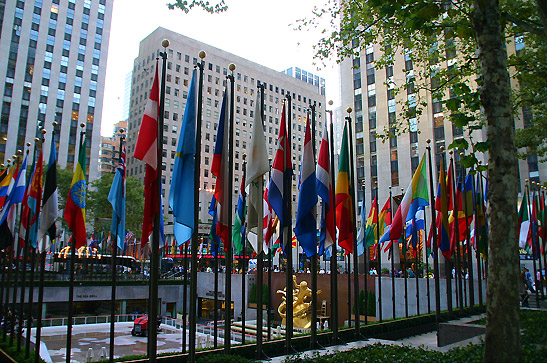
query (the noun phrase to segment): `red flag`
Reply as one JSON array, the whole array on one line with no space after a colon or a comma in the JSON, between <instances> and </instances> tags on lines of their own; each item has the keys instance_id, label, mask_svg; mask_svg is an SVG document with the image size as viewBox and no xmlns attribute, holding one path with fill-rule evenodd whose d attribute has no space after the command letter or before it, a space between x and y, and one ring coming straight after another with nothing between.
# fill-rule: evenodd
<instances>
[{"instance_id":1,"label":"red flag","mask_svg":"<svg viewBox=\"0 0 547 363\"><path fill-rule=\"evenodd\" d=\"M136 143L134 151L134 157L146 163L144 189L145 201L141 242L143 248L149 241L149 236L153 229L153 225L156 213L158 213L158 189L157 170L156 172L157 164L158 122L159 116L159 89L158 66L156 63L156 68L155 75L149 97L146 104L144 113Z\"/></svg>"}]
</instances>

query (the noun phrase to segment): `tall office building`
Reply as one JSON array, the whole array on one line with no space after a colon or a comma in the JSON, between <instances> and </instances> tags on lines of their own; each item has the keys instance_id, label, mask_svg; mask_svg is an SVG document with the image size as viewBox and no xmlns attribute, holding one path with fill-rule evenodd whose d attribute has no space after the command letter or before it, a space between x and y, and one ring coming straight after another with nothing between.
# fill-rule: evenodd
<instances>
[{"instance_id":1,"label":"tall office building","mask_svg":"<svg viewBox=\"0 0 547 363\"><path fill-rule=\"evenodd\" d=\"M378 187L380 207L386 201L389 194L388 186L392 186L393 195L402 195L401 188L406 188L426 149L426 139L431 140L434 173L438 176L439 164L442 158L446 169L449 160L448 147L455 139L464 137L464 132L450 121L449 114L440 101L432 98L430 93L422 90L419 98L420 102L428 101L421 115L408 120L411 130L388 140L377 139L376 134L384 133L391 128L392 123L401 117L401 104L407 102L416 104L418 91L411 86L404 87L400 93L395 95L392 84L404 86L408 76L418 75L409 56L411 49L397 53L394 59L394 65L383 69L375 69L375 63L382 55L382 44L373 44L360 51L359 56L344 60L340 66L343 113L347 116L345 110L348 106L353 108L352 116L355 133L356 170L359 201L362 201L362 182L365 182L365 200L368 209ZM526 161L519 161L520 183L520 191L524 190L523 185L526 178L533 180L545 180L547 176L547 169L537 162L537 158L530 158ZM474 141L482 141L486 139L485 129L473 131ZM522 112L515 117L516 127L522 127L526 114ZM518 51L519 42L511 42L507 44L509 53ZM453 61L454 53L441 67L449 67ZM479 153L479 158L486 164L487 156ZM455 152L454 159L459 160L459 154Z\"/></svg>"},{"instance_id":2,"label":"tall office building","mask_svg":"<svg viewBox=\"0 0 547 363\"><path fill-rule=\"evenodd\" d=\"M215 183L215 179L210 171L221 105L229 64L234 63L237 67L234 72L235 82L234 150L233 202L235 206L242 176L243 155L248 151L257 97L257 85L265 84L265 132L269 156L274 157L284 98L289 93L292 97L292 155L294 168L293 187L293 212L296 212L298 174L300 167L305 127L306 113L310 105L316 104L317 116L316 138L320 139L325 119L325 96L321 94L321 88L317 86L255 63L230 53L160 27L141 41L138 55L134 62L128 130L128 176L133 176L144 180L144 164L132 156L145 105L152 83L157 55L162 50L161 43L165 38L169 40L167 67L163 149L163 168L164 196L169 194L171 176L190 80L194 66L198 61L198 53L202 50L206 51L203 92L203 120L201 134L200 220L204 222L210 220L207 213ZM168 215L167 199L164 198L164 214ZM173 229L166 226L166 234ZM166 223L172 223L171 216Z\"/></svg>"},{"instance_id":3,"label":"tall office building","mask_svg":"<svg viewBox=\"0 0 547 363\"><path fill-rule=\"evenodd\" d=\"M72 168L79 148L80 123L86 123L88 178L92 180L97 177L102 107L113 0L38 0L16 1L0 1L0 53L5 55L0 61L0 83L3 95L0 125L0 140L7 138L6 142L0 141L0 159L6 160L19 149L23 149L26 142L32 142L39 132L39 127L44 127L50 135L53 120L58 122L58 158L60 166Z\"/></svg>"}]
</instances>

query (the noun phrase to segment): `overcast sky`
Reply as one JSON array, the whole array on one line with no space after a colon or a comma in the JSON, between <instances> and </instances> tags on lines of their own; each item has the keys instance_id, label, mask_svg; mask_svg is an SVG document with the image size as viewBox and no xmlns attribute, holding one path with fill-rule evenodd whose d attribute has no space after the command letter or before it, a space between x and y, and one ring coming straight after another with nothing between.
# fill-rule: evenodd
<instances>
[{"instance_id":1,"label":"overcast sky","mask_svg":"<svg viewBox=\"0 0 547 363\"><path fill-rule=\"evenodd\" d=\"M293 30L296 19L310 16L314 5L322 5L323 1L309 0L225 0L229 8L225 13L212 15L196 8L187 15L178 9L170 10L166 7L167 0L115 0L110 38L103 109L101 134L107 136L112 134L113 124L122 118L124 86L125 76L132 68L134 59L138 54L139 42L159 26L169 29L279 71L296 66L325 78L327 98L338 104L338 81L337 68L334 61L319 71L314 63L312 46L321 36L320 30L300 31Z\"/></svg>"}]
</instances>

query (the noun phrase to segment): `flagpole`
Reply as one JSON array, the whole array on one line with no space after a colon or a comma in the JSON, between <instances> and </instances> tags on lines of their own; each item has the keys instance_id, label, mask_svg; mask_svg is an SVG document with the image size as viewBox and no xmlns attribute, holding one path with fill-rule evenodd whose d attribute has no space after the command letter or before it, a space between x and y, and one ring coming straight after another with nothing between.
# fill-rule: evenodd
<instances>
[{"instance_id":1,"label":"flagpole","mask_svg":"<svg viewBox=\"0 0 547 363\"><path fill-rule=\"evenodd\" d=\"M268 250L268 291L267 314L267 327L268 325L267 334L267 340L271 341L272 337L271 336L272 324L271 326L272 304L272 274L271 276L273 254L272 249L273 244L271 240L271 236L270 235ZM268 161L269 168L268 173L268 180L270 180L271 176L272 158L269 158ZM263 228L263 219L261 224L260 220L259 222L258 229ZM269 221L268 219L268 231L269 229ZM262 198L262 203L264 203L263 196ZM262 106L264 103L262 101ZM261 114L264 115L264 113Z\"/></svg>"},{"instance_id":2,"label":"flagpole","mask_svg":"<svg viewBox=\"0 0 547 363\"><path fill-rule=\"evenodd\" d=\"M422 243L422 254L419 258L424 258L426 266L426 271L424 275L426 279L426 283L427 291L426 293L427 297L427 304L428 314L431 313L430 290L430 283L428 275L429 271L429 257L427 249L427 243L428 239L427 232L427 228L425 208L424 209L424 229ZM431 206L432 209L435 206ZM425 256L424 254L425 251Z\"/></svg>"},{"instance_id":3,"label":"flagpole","mask_svg":"<svg viewBox=\"0 0 547 363\"><path fill-rule=\"evenodd\" d=\"M10 342L10 346L13 346L16 319L16 303L19 274L19 270L21 255L21 249L19 248L18 233L15 232L13 240L14 247L15 265L15 271L13 288L12 305L11 328ZM17 149L18 158L17 156L17 170L19 167L22 151ZM21 213L23 209L17 204L17 208ZM16 232L16 227L13 228ZM19 169L19 174L21 171ZM16 186L14 184L14 189Z\"/></svg>"},{"instance_id":4,"label":"flagpole","mask_svg":"<svg viewBox=\"0 0 547 363\"><path fill-rule=\"evenodd\" d=\"M188 295L187 297L188 277L188 242L185 242L183 252L184 250L184 259L183 266L184 272L183 279L184 283L183 296L183 308L182 313L183 311L182 326L182 353L186 353L186 347L187 325L187 301Z\"/></svg>"},{"instance_id":5,"label":"flagpole","mask_svg":"<svg viewBox=\"0 0 547 363\"><path fill-rule=\"evenodd\" d=\"M547 269L547 258L545 248L546 250L546 239L547 233L546 216L547 212L545 204L545 191L546 187L541 185L539 185L542 191L542 198L543 218L542 222L543 228L542 242L543 246L544 271L540 274L540 276L542 280L542 287L544 287L545 283L545 273Z\"/></svg>"},{"instance_id":6,"label":"flagpole","mask_svg":"<svg viewBox=\"0 0 547 363\"><path fill-rule=\"evenodd\" d=\"M245 281L246 275L246 253L247 239L245 222L242 226L242 229L244 232L241 237L242 245L242 258L240 261L242 279L241 283L242 283L241 289L242 293L242 310L241 314L242 324L242 345L246 344L246 311L247 303L245 298L246 294L246 285ZM247 168L246 154L243 154L242 157L243 161L242 168L242 174L243 172L242 180L245 181L246 175L246 166ZM245 191L240 191L241 195Z\"/></svg>"},{"instance_id":7,"label":"flagpole","mask_svg":"<svg viewBox=\"0 0 547 363\"><path fill-rule=\"evenodd\" d=\"M71 243L70 250L71 254L70 259L70 265L69 296L67 327L66 350L65 357L67 363L70 363L71 359L72 328L74 311L73 312L74 298L75 267L76 257L76 241L73 235L71 239ZM85 124L81 122L80 127L83 129L80 131L79 150L83 147L83 138L85 134Z\"/></svg>"},{"instance_id":8,"label":"flagpole","mask_svg":"<svg viewBox=\"0 0 547 363\"><path fill-rule=\"evenodd\" d=\"M199 70L198 104L197 108L196 127L196 137L195 144L196 146L194 176L194 228L192 236L191 255L190 297L189 326L190 324L189 339L189 348L190 362L195 361L196 345L197 303L197 269L198 231L199 211L198 207L199 203L200 163L201 157L201 138L202 116L203 79L203 77L205 63L203 59L207 56L204 51L200 51L199 56L201 60L196 65Z\"/></svg>"},{"instance_id":9,"label":"flagpole","mask_svg":"<svg viewBox=\"0 0 547 363\"><path fill-rule=\"evenodd\" d=\"M429 173L430 190L431 200L430 204L431 208L432 232L433 233L432 238L433 243L432 247L434 259L433 258L434 266L434 274L435 296L435 313L437 330L438 330L440 321L440 288L439 275L438 252L439 254L437 239L436 222L435 199L433 176L433 172L431 152L431 139L426 139L427 146L426 148L428 153Z\"/></svg>"},{"instance_id":10,"label":"flagpole","mask_svg":"<svg viewBox=\"0 0 547 363\"><path fill-rule=\"evenodd\" d=\"M116 214L116 228L113 241L111 241L111 277L112 281L111 290L111 301L110 332L110 348L109 361L114 362L115 336L115 322L116 302L117 264L116 264L118 246L117 242L118 238L120 219ZM119 130L120 134L119 157L118 162L120 166L124 161L122 157L124 137L124 130L123 128ZM123 184L125 181L122 175L122 190L124 189ZM125 165L123 171L125 174ZM120 237L124 239L124 236Z\"/></svg>"},{"instance_id":11,"label":"flagpole","mask_svg":"<svg viewBox=\"0 0 547 363\"><path fill-rule=\"evenodd\" d=\"M284 216L283 220L288 226L282 226L281 233L285 235L282 245L285 244L286 258L287 265L286 270L286 354L292 353L291 341L293 333L293 310L292 299L289 299L293 291L293 274L292 227L292 172L288 180L285 174L288 165L286 165L287 153L291 154L291 146L292 102L291 94L288 90L286 94L287 104L287 128L286 133L287 137L283 154L283 190Z\"/></svg>"},{"instance_id":12,"label":"flagpole","mask_svg":"<svg viewBox=\"0 0 547 363\"><path fill-rule=\"evenodd\" d=\"M229 66L230 73L227 77L230 81L230 114L228 126L228 140L229 144L228 149L228 175L227 186L224 192L228 192L225 196L228 200L228 212L227 217L228 223L232 224L233 208L233 136L235 89L235 84L234 71L237 67L232 62ZM231 346L231 321L232 317L231 302L231 280L233 255L232 234L228 232L225 249L226 253L225 258L226 269L225 276L225 313L224 336L224 353L229 354Z\"/></svg>"},{"instance_id":13,"label":"flagpole","mask_svg":"<svg viewBox=\"0 0 547 363\"><path fill-rule=\"evenodd\" d=\"M158 308L158 291L160 247L160 226L162 217L162 204L161 206L162 183L163 145L164 102L165 96L167 61L167 48L169 45L169 40L163 40L161 44L165 51L157 53L162 60L162 66L160 92L159 112L157 122L156 177L157 190L156 191L156 210L152 235L152 239L150 242L150 273L149 296L148 323L148 356L151 362L155 362L157 353Z\"/></svg>"},{"instance_id":14,"label":"flagpole","mask_svg":"<svg viewBox=\"0 0 547 363\"><path fill-rule=\"evenodd\" d=\"M26 344L25 357L29 359L30 353L30 342L31 344L30 335L33 321L32 316L32 309L34 297L34 270L36 266L36 247L32 246L31 257L31 263L30 284L28 296L29 296L28 302L27 313L27 324L26 329L27 333L26 338ZM33 215L33 219L36 218L36 222L31 227L36 229L35 235L37 235L37 230L39 221L40 213L40 206L37 202L36 207L36 215ZM35 138L35 146L40 142L41 153L43 151L43 144L45 140L46 129L41 129L42 138ZM42 190L38 191L41 195ZM41 187L41 180L40 182L40 189ZM39 176L41 179L42 175Z\"/></svg>"},{"instance_id":15,"label":"flagpole","mask_svg":"<svg viewBox=\"0 0 547 363\"><path fill-rule=\"evenodd\" d=\"M362 227L364 232L363 236L364 240L363 239L364 257L364 292L365 290L364 299L364 307L365 325L369 324L368 323L368 279L369 275L368 262L369 258L368 253L369 248L366 244L366 223L365 225L361 225L361 229ZM366 210L365 207L365 203L366 197L365 199L366 183L363 179L362 186L363 197L362 202L363 203L362 210L364 214ZM361 216L361 220L363 220L363 216Z\"/></svg>"},{"instance_id":16,"label":"flagpole","mask_svg":"<svg viewBox=\"0 0 547 363\"><path fill-rule=\"evenodd\" d=\"M535 245L538 262L539 274L541 278L537 279L537 271L536 274L536 290L540 290L541 299L543 300L545 298L544 296L543 285L541 277L541 272L543 268L541 258L541 252L539 238L540 238L539 229L539 217L540 219L539 212L540 214L539 205L539 194L540 196L539 187L539 183L532 181L531 183L535 186L534 191L534 206L536 209L536 229L535 238L536 242Z\"/></svg>"},{"instance_id":17,"label":"flagpole","mask_svg":"<svg viewBox=\"0 0 547 363\"><path fill-rule=\"evenodd\" d=\"M377 296L378 304L378 313L379 321L382 322L382 276L381 253L381 245L379 241L380 239L380 231L379 208L379 202L378 204L379 190L378 185L376 185L375 191L376 201L375 210L377 225L376 232L377 254L377 260L378 268L377 272L378 290L378 298Z\"/></svg>"},{"instance_id":18,"label":"flagpole","mask_svg":"<svg viewBox=\"0 0 547 363\"><path fill-rule=\"evenodd\" d=\"M317 345L317 272L317 264L318 260L317 247L317 233L315 233L315 243L314 254L310 257L311 269L311 288L312 292L311 301L312 311L311 334L311 348L314 349ZM315 102L309 106L312 115L311 122L311 130L312 138L311 136L312 148L313 162L316 163L315 157L316 151L316 106ZM313 212L315 220L317 220L316 207L314 207Z\"/></svg>"},{"instance_id":19,"label":"flagpole","mask_svg":"<svg viewBox=\"0 0 547 363\"><path fill-rule=\"evenodd\" d=\"M467 213L469 206L467 205L466 188L466 183L467 173L466 169L461 160L466 154L462 151L460 154L460 162L463 173L466 176L463 181L464 190L464 195L462 195L462 199L466 224L467 256L468 271L469 297L470 306L471 312L474 308L475 302L473 277L474 277L473 271L472 258L470 236L470 226ZM470 191L473 193L473 190Z\"/></svg>"},{"instance_id":20,"label":"flagpole","mask_svg":"<svg viewBox=\"0 0 547 363\"><path fill-rule=\"evenodd\" d=\"M5 302L4 309L4 317L5 327L9 317L10 323L10 331L14 330L13 329L13 314L10 310L9 304L10 300L11 280L12 270L14 263L14 253L15 255L14 246L14 242L15 236L13 236L13 240L6 248L6 263L8 267L6 286ZM15 164L17 163L17 169L19 164L17 155L13 155L13 161L12 168L15 168ZM7 329L3 329L3 340L5 343L7 336ZM11 338L11 332L10 335L10 341L12 341ZM12 160L8 159L8 163Z\"/></svg>"},{"instance_id":21,"label":"flagpole","mask_svg":"<svg viewBox=\"0 0 547 363\"><path fill-rule=\"evenodd\" d=\"M452 188L454 209L453 210L454 222L455 237L454 235L456 246L456 273L458 292L458 302L460 311L463 311L464 306L463 293L463 284L462 280L461 271L462 266L461 259L462 258L461 253L459 233L459 225L458 220L459 214L459 210L457 194L456 185L456 175L455 164L453 156L453 151L452 150L448 151L451 156L451 164L453 165L452 172L453 173L452 177L453 179Z\"/></svg>"},{"instance_id":22,"label":"flagpole","mask_svg":"<svg viewBox=\"0 0 547 363\"><path fill-rule=\"evenodd\" d=\"M218 287L218 257L219 249L217 243L213 240L214 236L211 240L211 244L214 249L213 268L214 266L214 298L213 303L214 311L213 318L214 320L213 325L214 329L213 340L213 347L216 349L218 346Z\"/></svg>"},{"instance_id":23,"label":"flagpole","mask_svg":"<svg viewBox=\"0 0 547 363\"><path fill-rule=\"evenodd\" d=\"M536 233L534 233L534 217L532 213L533 211L533 204L532 208L528 207L529 211L529 220L531 221L530 226L532 230L531 236L532 240L532 256L534 276L534 280L536 287L535 289L536 301L537 306L539 306L539 296L537 276L536 255L537 251L536 244ZM526 191L530 205L535 202L530 198L530 183L529 179L526 179Z\"/></svg>"},{"instance_id":24,"label":"flagpole","mask_svg":"<svg viewBox=\"0 0 547 363\"><path fill-rule=\"evenodd\" d=\"M478 201L482 198L482 193L478 190L480 190L480 184L478 185L475 184L475 178L473 178L473 191L475 198L476 202L475 215L475 221L474 225L475 229L474 231L475 249L475 255L477 266L477 272L478 292L479 296L478 298L479 302L479 306L482 307L483 300L482 299L482 282L481 259L479 247L479 233L478 212L481 207L481 216L482 214L482 203L480 207ZM478 174L480 178L480 171L478 173Z\"/></svg>"},{"instance_id":25,"label":"flagpole","mask_svg":"<svg viewBox=\"0 0 547 363\"><path fill-rule=\"evenodd\" d=\"M45 262L47 253L46 250L46 235L42 239L42 248L40 252L40 275L39 280L38 303L38 314L36 331L35 344L35 362L38 362L40 358L41 334L42 322L43 300L44 290L45 268ZM58 124L54 120L52 130L52 143L54 146L55 133L55 129ZM42 197L42 205L44 201Z\"/></svg>"},{"instance_id":26,"label":"flagpole","mask_svg":"<svg viewBox=\"0 0 547 363\"><path fill-rule=\"evenodd\" d=\"M453 264L451 260L445 257L445 264L446 286L446 296L448 312L449 319L452 315L453 310L452 293L452 271ZM440 149L442 153L442 158L441 160L445 161L446 159L445 151L445 147L441 145ZM443 216L442 213L445 211L441 211L441 215L441 219L447 218L449 216ZM445 168L443 164L442 169L443 173L445 172ZM447 193L447 187L449 186L445 185L446 189L445 188L445 193ZM445 175L446 178L448 176L448 172ZM448 194L446 197L448 198ZM441 195L442 197L442 190ZM448 208L447 211L448 214ZM441 222L442 225L442 219ZM450 233L450 231L447 232Z\"/></svg>"},{"instance_id":27,"label":"flagpole","mask_svg":"<svg viewBox=\"0 0 547 363\"><path fill-rule=\"evenodd\" d=\"M395 319L396 317L396 313L395 290L395 277L394 254L394 244L392 240L390 240L390 253L389 251L391 258L391 273L392 301L392 318ZM389 211L390 215L392 215L391 219L393 223L392 207L393 205L392 190L392 186L389 186L389 197L390 203Z\"/></svg>"},{"instance_id":28,"label":"flagpole","mask_svg":"<svg viewBox=\"0 0 547 363\"><path fill-rule=\"evenodd\" d=\"M415 271L416 293L416 315L420 315L420 300L419 279L419 273L418 264L421 264L421 260L422 256L420 250L420 238L418 235L419 229L415 235L416 239L414 252L415 258ZM424 232L425 230L425 208L424 210ZM414 233L411 234L411 241L414 237ZM422 246L423 249L423 243Z\"/></svg>"},{"instance_id":29,"label":"flagpole","mask_svg":"<svg viewBox=\"0 0 547 363\"><path fill-rule=\"evenodd\" d=\"M406 235L405 230L406 226L404 223L403 225L401 237L402 246L402 250L404 257L404 270L402 271L404 282L404 290L405 310L405 317L408 318L408 290L407 267L407 251L408 247L406 239ZM401 188L402 197L404 197L405 189ZM399 253L399 246L397 246L397 250ZM401 262L399 260L399 266L401 266Z\"/></svg>"},{"instance_id":30,"label":"flagpole","mask_svg":"<svg viewBox=\"0 0 547 363\"><path fill-rule=\"evenodd\" d=\"M355 335L357 339L360 335L360 322L359 289L359 268L357 250L357 243L356 218L355 175L354 166L353 139L353 131L351 115L352 108L348 106L347 110L348 116L345 117L348 125L349 151L349 161L351 166L349 169L349 180L351 203L351 209L352 207L351 215L353 227L353 257L354 271L353 275L354 289L355 323Z\"/></svg>"},{"instance_id":31,"label":"flagpole","mask_svg":"<svg viewBox=\"0 0 547 363\"><path fill-rule=\"evenodd\" d=\"M22 335L24 323L24 307L26 284L26 268L29 252L29 245L28 247L29 235L30 208L24 208L21 205L21 214L20 225L21 227L23 214L26 212L26 221L25 232L23 250L23 257L21 269L21 283L19 303L18 332L17 330L17 351L20 352L22 343ZM26 185L27 195L27 199L30 191L29 184L32 180L28 180ZM31 143L27 141L27 157L30 150ZM34 149L33 156L33 163L35 167L36 154ZM23 177L27 177L24 174ZM16 241L17 244L20 241ZM19 240L21 237L19 235Z\"/></svg>"},{"instance_id":32,"label":"flagpole","mask_svg":"<svg viewBox=\"0 0 547 363\"><path fill-rule=\"evenodd\" d=\"M261 220L263 223L263 208L259 208L257 211L258 215L257 240L257 296L257 317L256 321L257 331L256 339L257 349L257 359L262 359L263 348L262 346L263 338L262 334L263 320L262 300L263 278L263 230ZM265 115L264 114L265 109L264 105L265 91L265 87L263 83L259 83L257 87L260 93L260 103L261 120L264 120ZM263 195L263 179L261 176L258 180L259 195ZM233 84L232 89L233 91Z\"/></svg>"},{"instance_id":33,"label":"flagpole","mask_svg":"<svg viewBox=\"0 0 547 363\"><path fill-rule=\"evenodd\" d=\"M4 299L6 287L6 275L7 257L8 257L7 253L9 246L4 246L1 254L0 263L0 267L3 273L2 272L0 291L0 302L1 310L0 315L1 313L6 322L5 309L6 304L4 304ZM8 158L6 167L9 168L9 164L12 160ZM4 142L8 139L4 137ZM2 164L2 168L4 168L5 164ZM3 331L5 333L5 325ZM7 173L6 177L10 174ZM5 340L5 334L3 339Z\"/></svg>"},{"instance_id":34,"label":"flagpole","mask_svg":"<svg viewBox=\"0 0 547 363\"><path fill-rule=\"evenodd\" d=\"M331 328L333 332L333 344L337 344L339 340L338 333L338 284L337 277L338 273L337 258L336 231L336 227L334 229L333 244L331 247L331 259L330 263L331 275ZM334 194L335 186L334 163L334 143L333 120L333 110L327 110L330 116L330 135L329 139L330 157L329 163L330 161L329 171L331 179L331 186L332 196L330 202L330 208L332 208L333 214L332 212L333 225L336 226L336 211ZM328 104L332 107L334 101L330 100Z\"/></svg>"}]
</instances>

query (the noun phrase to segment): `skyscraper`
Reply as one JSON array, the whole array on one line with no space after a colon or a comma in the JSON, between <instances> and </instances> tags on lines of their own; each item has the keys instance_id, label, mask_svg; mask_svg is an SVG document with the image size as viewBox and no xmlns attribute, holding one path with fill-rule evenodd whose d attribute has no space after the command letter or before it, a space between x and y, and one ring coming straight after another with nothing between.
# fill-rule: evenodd
<instances>
[{"instance_id":1,"label":"skyscraper","mask_svg":"<svg viewBox=\"0 0 547 363\"><path fill-rule=\"evenodd\" d=\"M128 130L128 176L144 179L143 163L132 157L147 97L151 87L157 55L161 50L161 41L167 38L170 42L167 63L163 151L163 162L164 196L169 194L171 175L193 66L198 62L198 52L204 50L207 54L205 61L203 96L203 113L201 154L200 203L200 219L205 222L208 218L207 210L215 184L215 179L210 171L222 97L230 63L234 63L237 67L235 71L234 162L233 196L235 205L242 175L243 156L248 150L258 85L265 84L265 131L269 155L273 158L275 152L283 101L286 95L290 93L292 97L292 153L294 169L293 184L293 211L296 212L296 193L301 160L306 116L309 105L316 104L317 115L316 140L320 140L325 114L325 96L321 94L321 87L271 69L217 48L160 27L141 41L139 53L134 62ZM164 207L167 215L167 198L164 198ZM166 233L170 233L170 228L166 225Z\"/></svg>"},{"instance_id":2,"label":"skyscraper","mask_svg":"<svg viewBox=\"0 0 547 363\"><path fill-rule=\"evenodd\" d=\"M89 179L94 180L98 174L98 159L100 139L101 117L113 0L33 0L21 1L0 1L0 50L4 56L0 62L0 83L3 95L0 125L0 159L6 160L18 149L23 149L26 142L32 141L39 134L39 127L43 127L50 133L53 121L59 122L58 151L58 162L61 167L73 168L78 147L80 123L84 123L87 138Z\"/></svg>"}]
</instances>

